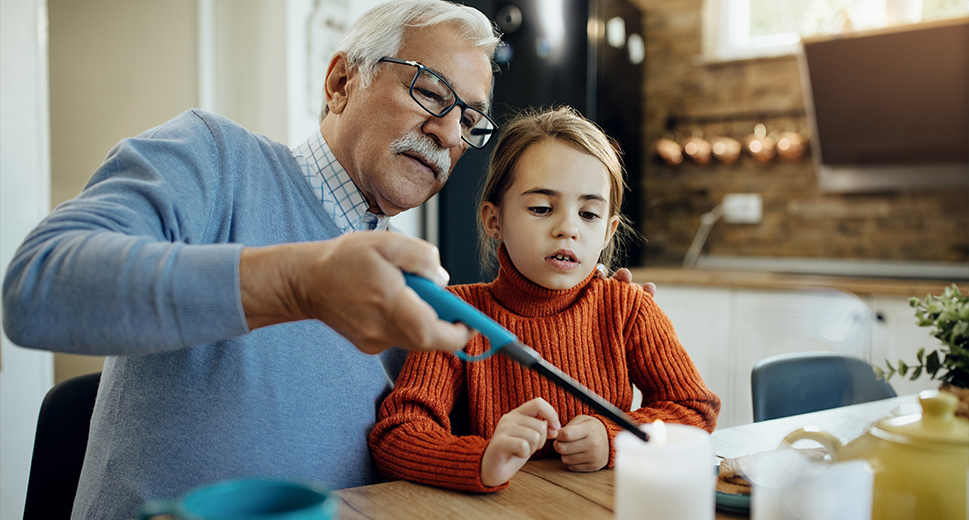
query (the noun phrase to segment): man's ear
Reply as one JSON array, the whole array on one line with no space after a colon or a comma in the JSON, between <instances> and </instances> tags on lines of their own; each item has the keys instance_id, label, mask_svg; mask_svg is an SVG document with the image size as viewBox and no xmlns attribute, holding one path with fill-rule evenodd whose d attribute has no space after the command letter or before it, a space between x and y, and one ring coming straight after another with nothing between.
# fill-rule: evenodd
<instances>
[{"instance_id":1,"label":"man's ear","mask_svg":"<svg viewBox=\"0 0 969 520\"><path fill-rule=\"evenodd\" d=\"M483 202L480 211L481 213L481 221L484 229L488 236L497 239L502 239L501 233L500 218L498 208L496 205L490 202Z\"/></svg>"},{"instance_id":2,"label":"man's ear","mask_svg":"<svg viewBox=\"0 0 969 520\"><path fill-rule=\"evenodd\" d=\"M338 114L342 112L347 103L350 89L349 82L352 76L349 66L346 54L342 52L336 52L332 58L329 64L324 85L324 93L329 111Z\"/></svg>"}]
</instances>

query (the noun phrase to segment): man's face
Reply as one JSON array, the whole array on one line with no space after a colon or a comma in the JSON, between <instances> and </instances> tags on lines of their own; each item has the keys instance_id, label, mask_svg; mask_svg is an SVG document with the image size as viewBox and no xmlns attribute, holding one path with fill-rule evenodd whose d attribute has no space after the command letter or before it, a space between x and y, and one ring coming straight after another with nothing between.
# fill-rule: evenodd
<instances>
[{"instance_id":1,"label":"man's face","mask_svg":"<svg viewBox=\"0 0 969 520\"><path fill-rule=\"evenodd\" d=\"M409 88L417 67L386 62L378 65L376 74L369 88L362 88L358 72L351 72L347 84L347 101L339 115L336 143L327 141L370 205L371 211L391 215L420 205L441 189L454 165L469 146L461 138L461 109L457 107L443 117L432 116L410 97ZM487 106L492 76L490 59L482 49L472 47L452 26L439 25L405 33L405 40L396 58L419 62L445 78L460 98L471 106Z\"/></svg>"}]
</instances>

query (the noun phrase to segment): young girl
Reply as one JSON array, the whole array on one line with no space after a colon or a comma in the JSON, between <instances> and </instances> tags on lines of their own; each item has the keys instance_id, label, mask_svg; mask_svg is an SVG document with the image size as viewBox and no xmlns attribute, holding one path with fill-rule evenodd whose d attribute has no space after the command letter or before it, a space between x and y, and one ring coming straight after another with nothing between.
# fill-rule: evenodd
<instances>
[{"instance_id":1,"label":"young girl","mask_svg":"<svg viewBox=\"0 0 969 520\"><path fill-rule=\"evenodd\" d=\"M631 410L634 383L643 392L643 406L629 414L637 422L663 421L689 424L713 431L721 402L706 386L674 333L672 325L645 290L633 284L595 277L596 262L610 263L616 232L623 223L620 212L624 184L619 156L611 141L599 128L568 107L520 116L512 121L496 143L479 209L483 257L498 257L499 273L492 283L449 287L453 292L496 320L553 364L619 408ZM620 428L547 380L501 355L466 364L450 353L410 353L393 391L383 403L369 443L378 467L385 476L464 491L488 492L502 489L527 460L557 454L571 471L594 471L614 465L614 439ZM469 355L483 354L490 346L480 334L465 349ZM454 410L467 411L462 421L451 415Z\"/></svg>"}]
</instances>

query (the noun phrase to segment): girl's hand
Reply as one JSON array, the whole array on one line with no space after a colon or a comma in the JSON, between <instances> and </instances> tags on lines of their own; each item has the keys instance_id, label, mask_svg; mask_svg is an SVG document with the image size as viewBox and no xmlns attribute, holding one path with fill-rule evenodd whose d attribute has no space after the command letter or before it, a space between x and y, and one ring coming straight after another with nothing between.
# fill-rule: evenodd
<instances>
[{"instance_id":1,"label":"girl's hand","mask_svg":"<svg viewBox=\"0 0 969 520\"><path fill-rule=\"evenodd\" d=\"M601 421L591 416L579 415L560 430L553 445L555 450L561 455L561 459L570 471L581 472L593 472L603 468L608 463L609 455L609 440L605 427Z\"/></svg>"},{"instance_id":2,"label":"girl's hand","mask_svg":"<svg viewBox=\"0 0 969 520\"><path fill-rule=\"evenodd\" d=\"M484 453L481 465L481 479L485 486L493 487L506 483L549 438L556 438L561 427L557 413L548 402L541 398L535 398L502 416Z\"/></svg>"}]
</instances>

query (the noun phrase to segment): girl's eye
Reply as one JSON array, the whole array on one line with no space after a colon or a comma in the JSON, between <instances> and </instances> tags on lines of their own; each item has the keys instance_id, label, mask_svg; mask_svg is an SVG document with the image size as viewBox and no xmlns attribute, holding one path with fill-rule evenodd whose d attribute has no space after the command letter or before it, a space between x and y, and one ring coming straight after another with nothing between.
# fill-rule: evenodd
<instances>
[{"instance_id":1,"label":"girl's eye","mask_svg":"<svg viewBox=\"0 0 969 520\"><path fill-rule=\"evenodd\" d=\"M545 214L551 211L551 207L538 206L540 207L530 207L529 210L530 212L541 215Z\"/></svg>"},{"instance_id":2,"label":"girl's eye","mask_svg":"<svg viewBox=\"0 0 969 520\"><path fill-rule=\"evenodd\" d=\"M583 211L585 212L580 212L580 216L584 219L586 220L593 221L598 219L601 217L597 214L592 212L587 212Z\"/></svg>"}]
</instances>

